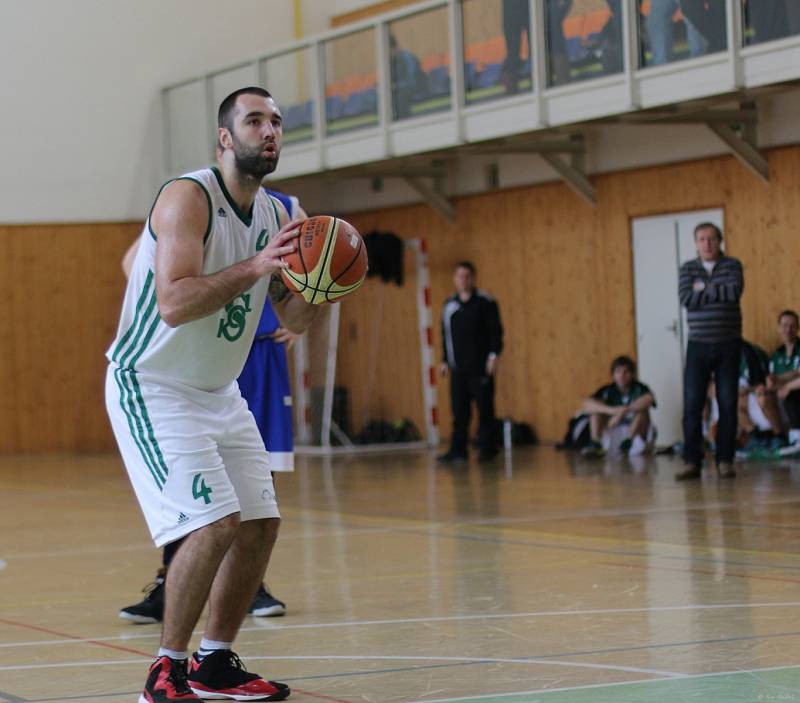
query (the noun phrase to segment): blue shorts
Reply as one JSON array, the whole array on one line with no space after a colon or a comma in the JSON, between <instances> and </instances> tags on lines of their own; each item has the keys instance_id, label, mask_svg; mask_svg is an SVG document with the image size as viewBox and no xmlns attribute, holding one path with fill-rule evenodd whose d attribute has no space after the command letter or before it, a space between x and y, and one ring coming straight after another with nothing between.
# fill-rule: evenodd
<instances>
[{"instance_id":1,"label":"blue shorts","mask_svg":"<svg viewBox=\"0 0 800 703\"><path fill-rule=\"evenodd\" d=\"M292 404L287 357L284 345L276 343L269 337L257 337L254 341L251 350L238 381L240 391L255 419L270 458L270 470L275 471L292 471L294 467L292 415Z\"/></svg>"}]
</instances>

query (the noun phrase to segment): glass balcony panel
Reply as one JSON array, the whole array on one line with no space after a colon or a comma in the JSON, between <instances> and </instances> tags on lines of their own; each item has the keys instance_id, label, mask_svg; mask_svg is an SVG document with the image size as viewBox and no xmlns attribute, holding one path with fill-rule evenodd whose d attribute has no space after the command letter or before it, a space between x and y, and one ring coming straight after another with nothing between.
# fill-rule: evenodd
<instances>
[{"instance_id":1,"label":"glass balcony panel","mask_svg":"<svg viewBox=\"0 0 800 703\"><path fill-rule=\"evenodd\" d=\"M622 0L544 0L548 67L548 85L554 87L620 73L623 69L622 13Z\"/></svg>"},{"instance_id":2,"label":"glass balcony panel","mask_svg":"<svg viewBox=\"0 0 800 703\"><path fill-rule=\"evenodd\" d=\"M464 92L467 105L532 90L529 0L464 0L462 4L464 61Z\"/></svg>"},{"instance_id":3,"label":"glass balcony panel","mask_svg":"<svg viewBox=\"0 0 800 703\"><path fill-rule=\"evenodd\" d=\"M800 35L800 3L796 0L741 0L742 5L743 33L744 46L748 46L776 40L791 36Z\"/></svg>"},{"instance_id":4,"label":"glass balcony panel","mask_svg":"<svg viewBox=\"0 0 800 703\"><path fill-rule=\"evenodd\" d=\"M724 0L709 1L705 0L639 0L640 67L649 67L720 52L727 49L726 9ZM753 0L760 3L764 0Z\"/></svg>"},{"instance_id":5,"label":"glass balcony panel","mask_svg":"<svg viewBox=\"0 0 800 703\"><path fill-rule=\"evenodd\" d=\"M284 145L312 139L314 135L315 105L314 94L316 71L313 49L305 48L296 51L269 58L266 62L266 87L272 94L280 108L284 119Z\"/></svg>"},{"instance_id":6,"label":"glass balcony panel","mask_svg":"<svg viewBox=\"0 0 800 703\"><path fill-rule=\"evenodd\" d=\"M449 52L449 28L447 7L442 7L391 22L389 26L390 64L393 118L399 120L428 113L451 109L451 82Z\"/></svg>"},{"instance_id":7,"label":"glass balcony panel","mask_svg":"<svg viewBox=\"0 0 800 703\"><path fill-rule=\"evenodd\" d=\"M364 30L332 39L325 44L326 88L326 132L330 135L378 124L377 63L374 28Z\"/></svg>"}]
</instances>

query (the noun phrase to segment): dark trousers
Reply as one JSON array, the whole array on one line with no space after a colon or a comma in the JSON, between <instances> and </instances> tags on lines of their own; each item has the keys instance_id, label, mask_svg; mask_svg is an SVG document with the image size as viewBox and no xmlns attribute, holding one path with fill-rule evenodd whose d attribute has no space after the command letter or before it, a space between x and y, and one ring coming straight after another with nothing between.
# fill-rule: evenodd
<instances>
[{"instance_id":1,"label":"dark trousers","mask_svg":"<svg viewBox=\"0 0 800 703\"><path fill-rule=\"evenodd\" d=\"M789 393L786 398L779 402L788 420L790 429L796 429L800 428L800 390L796 390Z\"/></svg>"},{"instance_id":2,"label":"dark trousers","mask_svg":"<svg viewBox=\"0 0 800 703\"><path fill-rule=\"evenodd\" d=\"M450 382L451 402L453 417L453 431L450 450L452 454L467 455L468 431L471 415L471 400L476 401L479 418L479 446L481 451L492 452L496 450L494 431L495 416L494 405L494 378L486 375L475 375L451 369Z\"/></svg>"},{"instance_id":3,"label":"dark trousers","mask_svg":"<svg viewBox=\"0 0 800 703\"><path fill-rule=\"evenodd\" d=\"M688 342L684 382L684 413L683 417L684 447L683 458L687 464L698 465L702 463L704 452L702 429L702 418L710 380L713 374L716 387L716 395L719 408L719 421L716 442L716 463L733 462L737 429L738 380L741 355L741 339L717 343Z\"/></svg>"}]
</instances>

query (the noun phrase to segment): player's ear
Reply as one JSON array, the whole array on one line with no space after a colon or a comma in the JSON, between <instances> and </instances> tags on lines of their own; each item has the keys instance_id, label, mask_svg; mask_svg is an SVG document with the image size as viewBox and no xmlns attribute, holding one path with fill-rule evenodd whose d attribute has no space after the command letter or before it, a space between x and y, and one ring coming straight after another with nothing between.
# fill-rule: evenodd
<instances>
[{"instance_id":1,"label":"player's ear","mask_svg":"<svg viewBox=\"0 0 800 703\"><path fill-rule=\"evenodd\" d=\"M223 149L227 149L232 147L232 137L228 129L224 127L220 127L218 130L218 140L220 145Z\"/></svg>"}]
</instances>

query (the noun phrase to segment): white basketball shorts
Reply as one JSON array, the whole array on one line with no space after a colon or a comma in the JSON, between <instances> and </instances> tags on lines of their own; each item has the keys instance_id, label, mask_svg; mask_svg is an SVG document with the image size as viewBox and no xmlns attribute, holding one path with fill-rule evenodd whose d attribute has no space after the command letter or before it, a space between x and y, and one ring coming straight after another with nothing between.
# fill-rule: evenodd
<instances>
[{"instance_id":1,"label":"white basketball shorts","mask_svg":"<svg viewBox=\"0 0 800 703\"><path fill-rule=\"evenodd\" d=\"M106 376L106 406L126 469L156 546L160 547L233 513L240 513L243 520L279 517L267 452L255 421L235 382L222 389L209 392L152 378L110 365Z\"/></svg>"}]
</instances>

